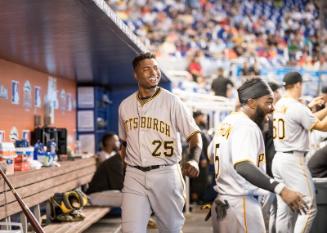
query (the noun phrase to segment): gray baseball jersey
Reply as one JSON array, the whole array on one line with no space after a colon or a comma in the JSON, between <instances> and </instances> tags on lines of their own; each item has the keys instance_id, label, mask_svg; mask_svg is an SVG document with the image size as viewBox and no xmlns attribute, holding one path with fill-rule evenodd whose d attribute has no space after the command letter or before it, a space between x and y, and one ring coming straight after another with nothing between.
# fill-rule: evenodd
<instances>
[{"instance_id":1,"label":"gray baseball jersey","mask_svg":"<svg viewBox=\"0 0 327 233\"><path fill-rule=\"evenodd\" d=\"M304 105L295 99L289 98L284 97L277 102L275 108L273 115L273 130L274 142L276 151L280 152L293 151L300 151L304 152L309 151L309 130L313 127L317 120L317 119L309 109Z\"/></svg>"},{"instance_id":2,"label":"gray baseball jersey","mask_svg":"<svg viewBox=\"0 0 327 233\"><path fill-rule=\"evenodd\" d=\"M230 115L222 122L218 129L210 146L211 150L211 156L214 157L216 176L216 189L218 193L217 198L223 202L227 201L229 205L225 219L217 220L215 203L212 208L212 223L214 232L226 233L243 232L265 232L265 228L261 208L258 199L253 196L267 194L267 192L253 185L237 173L234 168L235 164L244 161L249 161L256 165L261 170L265 173L265 157L264 150L265 150L263 138L260 128L247 115L242 112L238 112Z\"/></svg>"},{"instance_id":3,"label":"gray baseball jersey","mask_svg":"<svg viewBox=\"0 0 327 233\"><path fill-rule=\"evenodd\" d=\"M121 139L127 142L126 155L125 162L129 165L145 166L171 164L178 163L181 159L180 133L187 139L199 131L199 129L194 120L191 114L186 108L179 98L164 89L160 88L152 98L144 100L139 99L137 92L126 98L121 104L119 108L119 135Z\"/></svg>"},{"instance_id":4,"label":"gray baseball jersey","mask_svg":"<svg viewBox=\"0 0 327 233\"><path fill-rule=\"evenodd\" d=\"M125 162L129 165L126 169L123 192L122 211L122 229L124 233L142 233L146 232L146 226L152 211L158 219L158 226L159 232L163 232L180 233L184 222L183 207L185 202L184 195L184 183L180 167L178 163L181 159L181 148L179 132L188 139L200 130L191 115L182 103L180 99L164 89L159 88L152 98L144 100L139 99L137 92L126 98L121 104L119 108L119 134L121 139L127 142ZM155 165L172 165L170 166L165 166L145 172L139 170L132 166L140 166L145 167Z\"/></svg>"},{"instance_id":5,"label":"gray baseball jersey","mask_svg":"<svg viewBox=\"0 0 327 233\"><path fill-rule=\"evenodd\" d=\"M309 130L313 127L317 120L316 118L308 108L297 100L290 98L282 98L277 103L273 114L274 126L274 141L276 152L272 165L272 171L276 180L283 183L288 187L303 194L308 208L306 214L299 214L292 211L279 195L277 198L278 205L276 217L276 232L281 232L308 233L314 220L317 210L315 198L314 186L310 172L305 162L305 152L309 151Z\"/></svg>"},{"instance_id":6,"label":"gray baseball jersey","mask_svg":"<svg viewBox=\"0 0 327 233\"><path fill-rule=\"evenodd\" d=\"M216 187L218 193L228 195L239 196L263 193L263 190L255 186L250 183L237 173L234 167L235 164L242 161L250 161L265 173L265 156L264 152L265 150L263 138L260 128L246 115L241 112L237 113L233 113L227 117L225 119L220 125L210 146L210 154L213 158L215 163L216 179L217 186Z\"/></svg>"}]
</instances>

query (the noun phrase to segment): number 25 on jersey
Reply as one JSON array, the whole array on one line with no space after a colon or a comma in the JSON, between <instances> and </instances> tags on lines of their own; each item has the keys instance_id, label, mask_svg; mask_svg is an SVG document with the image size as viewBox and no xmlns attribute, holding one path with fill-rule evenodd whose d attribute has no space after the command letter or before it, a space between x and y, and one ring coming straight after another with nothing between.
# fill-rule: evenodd
<instances>
[{"instance_id":1,"label":"number 25 on jersey","mask_svg":"<svg viewBox=\"0 0 327 233\"><path fill-rule=\"evenodd\" d=\"M167 157L171 157L174 153L174 142L172 141L166 141L154 140L151 144L155 146L155 148L152 153L152 156L158 157L162 155L162 154Z\"/></svg>"}]
</instances>

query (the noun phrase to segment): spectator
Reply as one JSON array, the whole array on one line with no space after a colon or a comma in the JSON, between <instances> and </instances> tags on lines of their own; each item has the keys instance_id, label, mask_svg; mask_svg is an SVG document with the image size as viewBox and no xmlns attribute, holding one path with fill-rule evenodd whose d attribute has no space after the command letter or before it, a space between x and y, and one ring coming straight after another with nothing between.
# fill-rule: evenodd
<instances>
[{"instance_id":1,"label":"spectator","mask_svg":"<svg viewBox=\"0 0 327 233\"><path fill-rule=\"evenodd\" d=\"M117 135L113 133L109 133L102 137L102 149L97 155L97 159L99 163L101 163L108 159L116 154L120 145L119 139Z\"/></svg>"},{"instance_id":2,"label":"spectator","mask_svg":"<svg viewBox=\"0 0 327 233\"><path fill-rule=\"evenodd\" d=\"M229 79L224 77L224 70L223 68L219 68L218 70L218 74L217 78L214 79L212 83L211 88L214 92L216 96L232 97L230 96L232 94L230 90L234 87L234 86L233 82ZM228 93L229 95L227 95Z\"/></svg>"},{"instance_id":3,"label":"spectator","mask_svg":"<svg viewBox=\"0 0 327 233\"><path fill-rule=\"evenodd\" d=\"M235 60L243 61L253 57L262 63L276 65L300 65L304 62L311 66L310 59L315 61L321 51L326 51L326 46L319 50L319 41L324 41L325 33L319 33L319 14L317 4L305 0L279 1L272 3L268 1L239 0L231 1L167 0L159 1L150 0L146 1L132 0L126 2L122 1L108 1L111 7L124 19L126 23L145 44L156 50L165 40L172 51L162 53L169 56L182 57L188 56L190 51L198 49L204 53L207 60L225 57ZM166 35L175 34L177 39L166 41Z\"/></svg>"},{"instance_id":4,"label":"spectator","mask_svg":"<svg viewBox=\"0 0 327 233\"><path fill-rule=\"evenodd\" d=\"M255 76L259 76L261 72L260 71L259 65L258 62L255 62L252 67L251 72L251 74Z\"/></svg>"},{"instance_id":5,"label":"spectator","mask_svg":"<svg viewBox=\"0 0 327 233\"><path fill-rule=\"evenodd\" d=\"M191 58L187 69L191 74L193 78L193 81L198 82L198 79L201 77L203 77L203 72L201 62L200 64L201 52L199 51L197 51Z\"/></svg>"},{"instance_id":6,"label":"spectator","mask_svg":"<svg viewBox=\"0 0 327 233\"><path fill-rule=\"evenodd\" d=\"M244 61L243 66L241 70L241 75L243 76L247 76L251 74L252 72L251 68L247 62L245 62Z\"/></svg>"},{"instance_id":7,"label":"spectator","mask_svg":"<svg viewBox=\"0 0 327 233\"><path fill-rule=\"evenodd\" d=\"M122 196L121 189L123 188L124 172L124 167L122 159L118 151L119 146L116 140L118 136L112 133L108 133L103 137L102 142L103 150L99 154L98 158L100 162L86 192L88 194L90 202L93 205L105 206L120 207L122 202Z\"/></svg>"}]
</instances>

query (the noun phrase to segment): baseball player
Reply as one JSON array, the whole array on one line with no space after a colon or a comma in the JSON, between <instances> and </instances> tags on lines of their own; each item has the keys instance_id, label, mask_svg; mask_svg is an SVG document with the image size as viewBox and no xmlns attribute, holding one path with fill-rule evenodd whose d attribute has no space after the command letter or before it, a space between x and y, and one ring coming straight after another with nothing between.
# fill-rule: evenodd
<instances>
[{"instance_id":1,"label":"baseball player","mask_svg":"<svg viewBox=\"0 0 327 233\"><path fill-rule=\"evenodd\" d=\"M185 174L195 178L199 173L198 163L202 148L202 142L198 127L180 99L164 89L158 87L161 75L157 62L153 54L145 53L138 56L133 60L134 76L138 83L139 89L120 103L119 112L119 135L123 142L122 151L127 165L123 190L122 217L122 229L124 233L145 233L148 220L153 211L157 219L159 232L180 233L184 222L184 217L182 211L184 204L184 183L179 163L181 159L181 151L180 134L186 138L190 146L190 159L182 169Z\"/></svg>"},{"instance_id":2,"label":"baseball player","mask_svg":"<svg viewBox=\"0 0 327 233\"><path fill-rule=\"evenodd\" d=\"M309 149L309 130L314 129L325 131L327 130L327 108L324 109L314 114L303 104L299 100L302 94L302 76L297 72L289 72L283 79L286 92L284 97L277 102L275 111L273 115L274 133L274 141L276 152L273 160L272 169L273 174L276 180L284 183L291 188L304 194L304 198L308 206L308 210L306 214L300 215L291 211L285 203L277 196L278 205L276 224L276 231L282 233L288 232L303 233L309 232L317 211L314 186L311 175L305 163L305 156Z\"/></svg>"},{"instance_id":3,"label":"baseball player","mask_svg":"<svg viewBox=\"0 0 327 233\"><path fill-rule=\"evenodd\" d=\"M211 212L212 217L213 229L214 233L227 233L246 232L261 233L266 232L260 204L260 196L267 193L266 189L277 194L293 209L305 211L305 204L301 197L301 194L293 191L288 188L282 183L276 181L265 174L265 150L263 138L260 127L262 126L265 116L273 111L273 94L269 86L259 78L246 81L238 90L239 98L241 105L241 111L227 116L220 125L209 148L209 153L214 159L216 175L216 190L219 194L213 204Z\"/></svg>"}]
</instances>

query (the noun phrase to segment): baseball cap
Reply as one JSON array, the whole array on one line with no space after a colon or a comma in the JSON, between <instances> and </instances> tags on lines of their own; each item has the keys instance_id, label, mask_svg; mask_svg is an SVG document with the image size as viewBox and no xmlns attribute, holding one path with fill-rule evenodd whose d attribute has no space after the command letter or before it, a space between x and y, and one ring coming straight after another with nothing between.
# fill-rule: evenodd
<instances>
[{"instance_id":1,"label":"baseball cap","mask_svg":"<svg viewBox=\"0 0 327 233\"><path fill-rule=\"evenodd\" d=\"M298 72L290 72L286 74L283 79L283 84L284 86L289 85L291 85L299 82L303 82L303 80L301 74Z\"/></svg>"},{"instance_id":2,"label":"baseball cap","mask_svg":"<svg viewBox=\"0 0 327 233\"><path fill-rule=\"evenodd\" d=\"M271 88L273 92L282 87L281 86L281 85L275 82L268 82L269 87Z\"/></svg>"}]
</instances>

